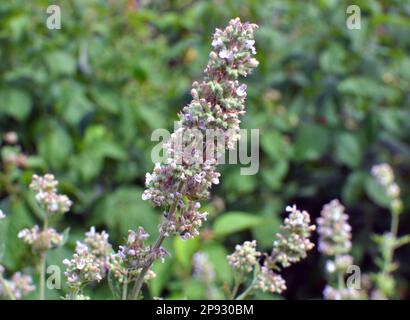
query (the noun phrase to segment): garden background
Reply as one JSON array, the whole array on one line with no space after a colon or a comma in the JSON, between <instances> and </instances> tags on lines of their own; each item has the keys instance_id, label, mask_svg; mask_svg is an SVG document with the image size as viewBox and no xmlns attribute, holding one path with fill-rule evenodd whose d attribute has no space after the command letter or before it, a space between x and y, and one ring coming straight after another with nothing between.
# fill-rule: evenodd
<instances>
[{"instance_id":1,"label":"garden background","mask_svg":"<svg viewBox=\"0 0 410 320\"><path fill-rule=\"evenodd\" d=\"M190 89L192 81L200 79L211 47L211 35L216 27L224 27L232 16L257 23L260 27L256 33L257 59L261 62L255 73L246 79L248 86L247 113L242 122L244 128L260 129L260 169L256 175L240 175L240 165L224 165L220 185L212 190L212 198L202 206L211 214L199 237L193 240L170 239L164 244L173 256L154 266L157 277L145 293L149 297L201 299L206 297L206 288L192 276L192 256L196 251L206 252L215 268L217 279L216 297L222 297L224 283L232 282L232 273L225 259L236 244L256 238L262 250L269 250L287 204L296 204L316 218L324 204L338 197L346 207L353 230L353 256L364 273L376 272L378 249L372 234L389 230L388 200L370 175L371 165L387 162L393 165L404 203L399 234L410 233L410 1L354 1L361 8L361 29L351 30L346 27L348 1L232 0L194 1L190 0L136 1L73 0L67 1L13 0L0 2L0 134L1 138L0 207L8 216L0 234L6 244L1 262L11 271L33 269L34 259L29 248L17 238L18 231L39 221L41 214L28 187L33 173L53 173L60 181L60 192L68 194L75 204L70 212L56 222L60 230L70 227L70 237L66 246L48 253L48 263L62 266L61 261L71 256L77 240L93 225L110 233L110 239L116 246L124 240L128 230L141 225L155 238L161 213L141 199L146 171L152 171L151 150L157 144L149 139L155 128L172 129L178 111L190 101ZM309 254L307 259L283 272L288 288L283 297L293 299L320 299L325 285L324 260L315 249ZM395 273L398 284L397 298L410 298L410 245L399 249L395 257L400 267ZM48 30L46 9L51 3L61 6L61 30ZM94 297L105 299L111 296L107 285L91 287ZM54 299L64 295L64 291L48 290L47 297ZM10 143L10 130L18 133L18 144ZM260 299L280 298L271 295L257 294Z\"/></svg>"}]
</instances>

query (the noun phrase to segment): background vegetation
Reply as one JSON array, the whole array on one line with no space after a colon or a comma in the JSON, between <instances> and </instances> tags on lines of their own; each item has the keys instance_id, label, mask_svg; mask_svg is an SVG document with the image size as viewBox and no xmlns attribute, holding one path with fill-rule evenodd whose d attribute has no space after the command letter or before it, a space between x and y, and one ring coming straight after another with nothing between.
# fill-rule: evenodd
<instances>
[{"instance_id":1,"label":"background vegetation","mask_svg":"<svg viewBox=\"0 0 410 320\"><path fill-rule=\"evenodd\" d=\"M241 177L238 166L223 167L221 183L205 206L211 215L199 238L190 241L168 240L166 246L174 256L153 268L158 274L147 295L173 298L204 298L206 288L192 277L192 255L198 251L207 252L216 269L219 289L215 291L216 298L222 294L223 284L231 281L232 275L225 258L235 244L255 238L263 249L269 249L286 205L295 203L317 217L323 204L337 197L346 205L353 229L353 256L364 272L374 271L377 246L372 239L372 234L388 231L390 218L385 197L369 175L371 165L385 161L393 165L403 196L405 209L398 234L410 233L410 93L410 1L356 1L362 12L361 30L349 30L346 26L346 11L349 1L233 0L194 1L190 0L132 1L74 0L69 1L13 0L0 3L0 133L2 137L0 184L0 207L9 216L0 234L7 242L2 263L11 271L32 267L34 263L29 248L15 237L19 230L39 221L39 211L27 187L33 173L53 172L61 182L61 193L67 193L76 205L58 223L59 229L70 228L71 235L68 245L49 254L48 264L61 265L61 261L72 254L75 243L91 225L108 230L112 243L121 244L129 229L142 225L155 237L160 214L141 198L145 172L152 170L150 134L156 128L172 128L178 110L188 103L191 82L200 78L210 49L211 35L215 27L223 27L232 16L259 24L256 43L260 65L255 74L248 78L248 111L243 120L243 128L260 128L260 169L257 175ZM289 287L285 298L320 298L325 284L323 261L317 252L313 252L306 261L287 270L284 275ZM401 264L395 274L399 282L398 298L409 298L410 250L409 245L398 250L396 259ZM46 7L51 4L59 4L62 12L62 30L46 29ZM18 133L19 144L9 146L3 137L10 130ZM108 288L100 286L91 289L98 298L108 298ZM47 292L48 298L57 298L64 294L55 290ZM261 295L257 298L273 298Z\"/></svg>"}]
</instances>

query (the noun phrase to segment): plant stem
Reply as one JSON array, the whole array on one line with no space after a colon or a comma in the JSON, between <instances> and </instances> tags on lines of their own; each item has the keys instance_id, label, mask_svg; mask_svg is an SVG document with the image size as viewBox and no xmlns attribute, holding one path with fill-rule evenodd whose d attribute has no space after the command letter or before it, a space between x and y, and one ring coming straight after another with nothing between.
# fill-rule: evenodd
<instances>
[{"instance_id":1,"label":"plant stem","mask_svg":"<svg viewBox=\"0 0 410 320\"><path fill-rule=\"evenodd\" d=\"M145 267L143 268L135 282L131 295L133 300L137 299L143 284L145 276L154 261L154 259L150 259ZM165 236L161 233L156 241L156 242L152 250L155 251L159 249L161 245L165 238Z\"/></svg>"},{"instance_id":2,"label":"plant stem","mask_svg":"<svg viewBox=\"0 0 410 320\"><path fill-rule=\"evenodd\" d=\"M42 252L40 255L39 270L39 299L41 300L45 300L45 291L46 263L46 252ZM48 213L46 212L44 220L43 229L44 232L48 227Z\"/></svg>"},{"instance_id":3,"label":"plant stem","mask_svg":"<svg viewBox=\"0 0 410 320\"><path fill-rule=\"evenodd\" d=\"M238 292L239 288L243 281L242 282L243 277L235 277L234 281L234 285L231 295L231 300L234 300Z\"/></svg>"},{"instance_id":4,"label":"plant stem","mask_svg":"<svg viewBox=\"0 0 410 320\"><path fill-rule=\"evenodd\" d=\"M389 269L392 263L393 263L394 253L396 247L396 243L398 231L399 221L399 213L392 212L392 214L390 232L392 239L393 244L389 247L389 250L387 254L385 262L384 261L383 273L387 274L389 273Z\"/></svg>"},{"instance_id":5,"label":"plant stem","mask_svg":"<svg viewBox=\"0 0 410 320\"><path fill-rule=\"evenodd\" d=\"M238 296L235 300L244 300L251 292L254 288L253 287L254 283L252 281L252 283L243 293Z\"/></svg>"},{"instance_id":6,"label":"plant stem","mask_svg":"<svg viewBox=\"0 0 410 320\"><path fill-rule=\"evenodd\" d=\"M341 290L345 288L344 280L344 276L342 272L339 272L338 275L338 289Z\"/></svg>"},{"instance_id":7,"label":"plant stem","mask_svg":"<svg viewBox=\"0 0 410 320\"><path fill-rule=\"evenodd\" d=\"M10 300L16 300L16 298L13 293L10 289L10 288L6 281L3 277L1 273L0 274L0 283L2 286L6 295L9 299Z\"/></svg>"},{"instance_id":8,"label":"plant stem","mask_svg":"<svg viewBox=\"0 0 410 320\"><path fill-rule=\"evenodd\" d=\"M146 265L141 271L136 280L133 288L131 294L131 298L135 301L138 297L144 282L144 278L146 274L149 270L151 266L155 259L156 258L150 258ZM160 233L154 245L151 250L152 252L156 252L161 246L165 238L165 236L164 232L160 232ZM169 211L167 216L166 219L169 220L173 217L177 209L177 206L179 199L177 196L176 198L172 204ZM178 186L177 190L178 194L182 189L183 185L183 182L180 182Z\"/></svg>"},{"instance_id":9,"label":"plant stem","mask_svg":"<svg viewBox=\"0 0 410 320\"><path fill-rule=\"evenodd\" d=\"M45 300L45 283L46 265L46 254L45 252L41 254L40 261L40 270L39 289L39 299L41 300Z\"/></svg>"},{"instance_id":10,"label":"plant stem","mask_svg":"<svg viewBox=\"0 0 410 320\"><path fill-rule=\"evenodd\" d=\"M252 291L253 290L256 283L256 280L257 278L255 274L253 281L252 279L252 282L248 288L238 296L235 300L244 300Z\"/></svg>"},{"instance_id":11,"label":"plant stem","mask_svg":"<svg viewBox=\"0 0 410 320\"><path fill-rule=\"evenodd\" d=\"M128 290L128 278L126 278L124 284L123 283L122 294L122 300L127 300Z\"/></svg>"}]
</instances>

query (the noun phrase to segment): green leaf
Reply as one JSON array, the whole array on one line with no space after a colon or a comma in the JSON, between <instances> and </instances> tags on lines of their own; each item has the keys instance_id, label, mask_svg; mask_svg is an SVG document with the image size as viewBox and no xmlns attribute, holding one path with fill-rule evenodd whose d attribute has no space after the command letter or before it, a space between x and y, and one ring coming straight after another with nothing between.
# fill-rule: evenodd
<instances>
[{"instance_id":1,"label":"green leaf","mask_svg":"<svg viewBox=\"0 0 410 320\"><path fill-rule=\"evenodd\" d=\"M55 51L45 54L45 60L47 65L51 73L55 75L71 75L75 73L76 67L76 61L71 55L64 51Z\"/></svg>"},{"instance_id":2,"label":"green leaf","mask_svg":"<svg viewBox=\"0 0 410 320\"><path fill-rule=\"evenodd\" d=\"M218 279L222 282L226 282L230 283L233 279L233 275L232 270L227 261L228 252L223 245L212 243L213 244L208 244L204 247L202 251L207 254L210 261L215 268L216 274Z\"/></svg>"},{"instance_id":3,"label":"green leaf","mask_svg":"<svg viewBox=\"0 0 410 320\"><path fill-rule=\"evenodd\" d=\"M386 193L386 189L378 183L375 181L374 177L373 177L369 175L366 178L365 183L365 187L366 193L372 201L373 201L378 205L385 208L389 208L390 203L391 201L387 195Z\"/></svg>"},{"instance_id":4,"label":"green leaf","mask_svg":"<svg viewBox=\"0 0 410 320\"><path fill-rule=\"evenodd\" d=\"M40 138L38 144L39 152L41 156L53 169L57 170L61 170L64 166L69 156L72 152L73 148L72 142L70 137L66 130L62 127L56 124L55 124L48 129L44 136Z\"/></svg>"},{"instance_id":5,"label":"green leaf","mask_svg":"<svg viewBox=\"0 0 410 320\"><path fill-rule=\"evenodd\" d=\"M213 227L214 232L216 236L224 236L247 229L260 225L264 222L264 219L260 217L253 214L242 212L229 212L222 215L215 220Z\"/></svg>"},{"instance_id":6,"label":"green leaf","mask_svg":"<svg viewBox=\"0 0 410 320\"><path fill-rule=\"evenodd\" d=\"M298 131L296 136L295 147L295 161L317 160L327 151L329 144L329 135L326 129L322 127L317 125L310 124L301 127Z\"/></svg>"},{"instance_id":7,"label":"green leaf","mask_svg":"<svg viewBox=\"0 0 410 320\"><path fill-rule=\"evenodd\" d=\"M337 138L335 156L339 162L344 164L351 168L355 168L359 166L361 162L362 156L362 149L359 141L357 136L353 134L349 133L341 133Z\"/></svg>"},{"instance_id":8,"label":"green leaf","mask_svg":"<svg viewBox=\"0 0 410 320\"><path fill-rule=\"evenodd\" d=\"M192 266L192 257L194 253L198 250L200 244L199 242L199 238L197 237L190 239L184 240L179 237L175 237L174 242L175 257L177 261L186 273L190 273Z\"/></svg>"},{"instance_id":9,"label":"green leaf","mask_svg":"<svg viewBox=\"0 0 410 320\"><path fill-rule=\"evenodd\" d=\"M34 224L34 222L30 215L30 214L26 207L22 201L14 201L11 205L7 218L6 237L6 248L4 258L4 263L7 268L14 270L20 267L22 262L25 263L25 255L27 254L28 248L26 244L19 240L17 236L20 231L25 228L30 227Z\"/></svg>"},{"instance_id":10,"label":"green leaf","mask_svg":"<svg viewBox=\"0 0 410 320\"><path fill-rule=\"evenodd\" d=\"M286 142L284 138L280 133L273 131L262 132L264 133L261 136L261 146L264 152L266 152L272 161L276 161L281 160L288 157L290 153L290 146Z\"/></svg>"},{"instance_id":11,"label":"green leaf","mask_svg":"<svg viewBox=\"0 0 410 320\"><path fill-rule=\"evenodd\" d=\"M152 297L156 297L160 295L162 290L166 285L168 280L171 278L172 274L173 263L173 259L167 259L162 263L154 263L152 270L156 273L156 277L149 282L149 289Z\"/></svg>"},{"instance_id":12,"label":"green leaf","mask_svg":"<svg viewBox=\"0 0 410 320\"><path fill-rule=\"evenodd\" d=\"M347 205L351 205L357 202L360 198L363 192L364 184L365 183L367 174L362 172L355 172L351 174L350 174L342 188L342 196L343 202Z\"/></svg>"},{"instance_id":13,"label":"green leaf","mask_svg":"<svg viewBox=\"0 0 410 320\"><path fill-rule=\"evenodd\" d=\"M159 215L156 214L151 205L147 202L142 200L141 197L143 190L140 188L124 186L109 194L96 206L91 215L90 224L105 225L110 231L110 233L117 237L126 237L129 229L134 230L140 226L144 227L148 233L150 233L153 237L156 234Z\"/></svg>"},{"instance_id":14,"label":"green leaf","mask_svg":"<svg viewBox=\"0 0 410 320\"><path fill-rule=\"evenodd\" d=\"M20 121L25 120L29 114L31 110L32 104L31 98L29 94L22 90L14 88L6 88L0 88L0 114L3 113L16 119Z\"/></svg>"},{"instance_id":15,"label":"green leaf","mask_svg":"<svg viewBox=\"0 0 410 320\"><path fill-rule=\"evenodd\" d=\"M287 161L283 160L285 161L279 161L275 163L272 167L265 168L262 174L262 177L265 182L272 190L276 190L280 188L282 185L282 181L289 169L289 165Z\"/></svg>"}]
</instances>

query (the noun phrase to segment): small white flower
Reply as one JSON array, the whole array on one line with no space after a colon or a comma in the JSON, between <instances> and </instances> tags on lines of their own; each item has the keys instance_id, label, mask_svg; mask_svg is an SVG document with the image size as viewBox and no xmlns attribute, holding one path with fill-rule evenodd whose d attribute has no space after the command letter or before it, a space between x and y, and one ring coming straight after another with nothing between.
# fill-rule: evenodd
<instances>
[{"instance_id":1,"label":"small white flower","mask_svg":"<svg viewBox=\"0 0 410 320\"><path fill-rule=\"evenodd\" d=\"M5 217L6 219L6 215L2 212L4 211L0 210L0 220L4 219Z\"/></svg>"},{"instance_id":2,"label":"small white flower","mask_svg":"<svg viewBox=\"0 0 410 320\"><path fill-rule=\"evenodd\" d=\"M155 178L155 174L151 174L147 172L146 175L146 182L145 180L146 185L149 185Z\"/></svg>"},{"instance_id":3,"label":"small white flower","mask_svg":"<svg viewBox=\"0 0 410 320\"><path fill-rule=\"evenodd\" d=\"M58 211L59 207L57 202L54 201L50 203L49 208L48 208L50 212L54 212Z\"/></svg>"},{"instance_id":4,"label":"small white flower","mask_svg":"<svg viewBox=\"0 0 410 320\"><path fill-rule=\"evenodd\" d=\"M215 48L219 47L223 45L223 43L222 39L218 38L214 39L212 42L212 46Z\"/></svg>"},{"instance_id":5,"label":"small white flower","mask_svg":"<svg viewBox=\"0 0 410 320\"><path fill-rule=\"evenodd\" d=\"M151 195L148 193L147 192L143 192L142 196L142 200L146 201L147 200L151 199Z\"/></svg>"},{"instance_id":6,"label":"small white flower","mask_svg":"<svg viewBox=\"0 0 410 320\"><path fill-rule=\"evenodd\" d=\"M327 272L332 273L334 273L336 271L336 267L334 262L329 260L329 261L326 262L326 268Z\"/></svg>"},{"instance_id":7,"label":"small white flower","mask_svg":"<svg viewBox=\"0 0 410 320\"><path fill-rule=\"evenodd\" d=\"M220 58L229 60L229 61L233 59L233 53L230 51L226 50L222 50L219 52L219 56Z\"/></svg>"},{"instance_id":8,"label":"small white flower","mask_svg":"<svg viewBox=\"0 0 410 320\"><path fill-rule=\"evenodd\" d=\"M293 206L289 206L289 204L286 208L286 212L293 212L297 211L297 208L295 204Z\"/></svg>"},{"instance_id":9,"label":"small white flower","mask_svg":"<svg viewBox=\"0 0 410 320\"><path fill-rule=\"evenodd\" d=\"M252 54L256 54L256 51L254 47L255 41L253 40L248 40L246 41L245 42L245 48L249 50L251 50Z\"/></svg>"},{"instance_id":10,"label":"small white flower","mask_svg":"<svg viewBox=\"0 0 410 320\"><path fill-rule=\"evenodd\" d=\"M239 97L247 96L246 95L246 91L247 87L246 84L243 84L237 88L236 93Z\"/></svg>"}]
</instances>

